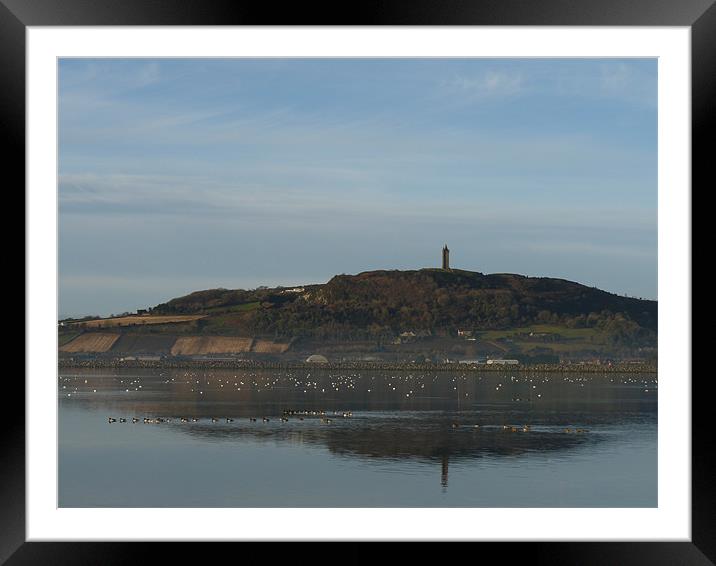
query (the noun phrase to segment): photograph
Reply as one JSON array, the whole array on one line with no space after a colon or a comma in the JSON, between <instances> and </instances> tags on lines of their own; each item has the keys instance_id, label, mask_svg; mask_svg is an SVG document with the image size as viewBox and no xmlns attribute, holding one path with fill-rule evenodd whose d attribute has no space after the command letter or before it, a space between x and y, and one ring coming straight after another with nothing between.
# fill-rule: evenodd
<instances>
[{"instance_id":1,"label":"photograph","mask_svg":"<svg viewBox=\"0 0 716 566\"><path fill-rule=\"evenodd\" d=\"M658 57L86 57L57 57L57 507L67 508L658 508L659 210L659 61Z\"/></svg>"},{"instance_id":2,"label":"photograph","mask_svg":"<svg viewBox=\"0 0 716 566\"><path fill-rule=\"evenodd\" d=\"M8 187L24 186L25 242L25 378L6 379L0 526L0 562L4 565L146 562L154 549L180 562L206 558L206 543L237 543L243 560L255 561L265 542L272 553L307 542L347 542L340 560L366 561L373 542L477 542L499 549L504 560L554 566L621 564L714 564L714 503L709 381L693 362L705 336L693 326L692 221L711 161L715 7L712 0L675 5L664 2L520 2L362 6L356 14L321 24L331 13L305 7L279 14L233 3L49 2L42 0L0 0L1 115L7 141Z\"/></svg>"}]
</instances>

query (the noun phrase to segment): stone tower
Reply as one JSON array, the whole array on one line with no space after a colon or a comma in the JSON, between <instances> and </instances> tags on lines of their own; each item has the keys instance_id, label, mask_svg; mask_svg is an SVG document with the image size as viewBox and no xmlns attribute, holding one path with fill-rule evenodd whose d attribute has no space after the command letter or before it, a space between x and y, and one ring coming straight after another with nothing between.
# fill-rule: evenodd
<instances>
[{"instance_id":1,"label":"stone tower","mask_svg":"<svg viewBox=\"0 0 716 566\"><path fill-rule=\"evenodd\" d=\"M450 270L449 261L449 250L447 246L448 245L445 245L442 251L442 269L445 270Z\"/></svg>"}]
</instances>

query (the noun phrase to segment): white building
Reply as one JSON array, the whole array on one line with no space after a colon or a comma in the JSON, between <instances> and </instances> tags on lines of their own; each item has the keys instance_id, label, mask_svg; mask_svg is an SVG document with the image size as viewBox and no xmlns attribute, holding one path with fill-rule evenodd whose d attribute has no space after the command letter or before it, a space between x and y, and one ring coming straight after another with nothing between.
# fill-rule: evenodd
<instances>
[{"instance_id":1,"label":"white building","mask_svg":"<svg viewBox=\"0 0 716 566\"><path fill-rule=\"evenodd\" d=\"M283 294L290 293L302 293L306 290L305 289L304 287L298 287L294 288L286 289L280 292Z\"/></svg>"}]
</instances>

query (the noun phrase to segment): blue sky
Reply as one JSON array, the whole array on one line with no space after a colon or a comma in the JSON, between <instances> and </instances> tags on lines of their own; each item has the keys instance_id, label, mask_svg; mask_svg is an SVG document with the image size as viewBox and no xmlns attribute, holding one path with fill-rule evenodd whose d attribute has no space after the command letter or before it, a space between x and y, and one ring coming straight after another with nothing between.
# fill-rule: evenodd
<instances>
[{"instance_id":1,"label":"blue sky","mask_svg":"<svg viewBox=\"0 0 716 566\"><path fill-rule=\"evenodd\" d=\"M648 298L657 297L657 62L653 59L61 59L59 65L59 315L109 314L150 306L194 290L219 287L239 288L324 282L335 274L378 269L410 269L439 266L442 245L450 245L452 266L486 273L507 272L569 279L617 293Z\"/></svg>"}]
</instances>

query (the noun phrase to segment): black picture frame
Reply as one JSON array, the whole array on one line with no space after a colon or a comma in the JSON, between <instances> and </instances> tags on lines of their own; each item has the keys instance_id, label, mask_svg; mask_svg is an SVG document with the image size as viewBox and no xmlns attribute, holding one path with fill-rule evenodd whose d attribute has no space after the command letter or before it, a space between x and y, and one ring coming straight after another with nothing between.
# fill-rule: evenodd
<instances>
[{"instance_id":1,"label":"black picture frame","mask_svg":"<svg viewBox=\"0 0 716 566\"><path fill-rule=\"evenodd\" d=\"M5 162L15 186L25 186L25 33L27 26L208 25L375 25L547 26L688 26L692 35L692 186L705 191L712 158L707 141L714 136L716 97L716 7L713 0L454 0L366 1L350 6L335 3L330 7L298 3L282 5L279 11L269 3L187 0L0 0L0 118L6 143ZM692 542L570 542L490 543L505 564L520 560L536 563L589 565L594 564L704 565L716 563L716 471L707 457L714 449L713 432L709 430L708 379L692 381ZM25 451L24 408L17 403L19 414L3 423L0 464L0 562L13 566L28 564L120 564L149 562L149 551L158 551L165 562L180 558L181 563L207 559L206 546L164 543L25 542ZM340 549L337 555L355 562L373 559L374 543L351 543L351 550ZM236 561L267 560L265 545L243 544ZM18 380L4 380L6 398L16 400L25 397L24 384ZM293 544L285 544L279 552L288 556L296 552ZM691 368L685 368L685 375L690 378ZM272 548L270 560L278 556Z\"/></svg>"}]
</instances>

